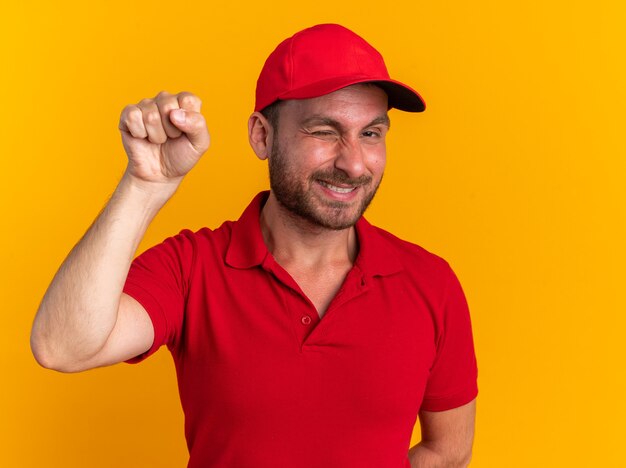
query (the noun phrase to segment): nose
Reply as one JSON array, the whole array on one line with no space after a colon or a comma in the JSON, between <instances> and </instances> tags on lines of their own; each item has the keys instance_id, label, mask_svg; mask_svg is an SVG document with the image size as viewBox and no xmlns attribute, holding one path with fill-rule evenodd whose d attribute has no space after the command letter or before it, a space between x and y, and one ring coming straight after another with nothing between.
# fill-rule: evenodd
<instances>
[{"instance_id":1,"label":"nose","mask_svg":"<svg viewBox=\"0 0 626 468\"><path fill-rule=\"evenodd\" d=\"M344 138L338 149L338 153L335 162L335 167L343 172L350 178L357 178L363 175L367 172L364 150L358 139L350 138Z\"/></svg>"}]
</instances>

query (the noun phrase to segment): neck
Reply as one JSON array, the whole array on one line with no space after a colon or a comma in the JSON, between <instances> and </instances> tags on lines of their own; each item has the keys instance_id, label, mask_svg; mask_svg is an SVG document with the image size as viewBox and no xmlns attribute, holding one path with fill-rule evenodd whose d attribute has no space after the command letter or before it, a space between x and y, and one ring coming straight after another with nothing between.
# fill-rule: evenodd
<instances>
[{"instance_id":1,"label":"neck","mask_svg":"<svg viewBox=\"0 0 626 468\"><path fill-rule=\"evenodd\" d=\"M312 223L292 213L279 203L271 192L261 214L261 229L264 240L269 250L279 264L298 264L302 267L311 267L330 264L347 263L354 264L358 251L358 245L355 227L351 227L343 230L331 230Z\"/></svg>"}]
</instances>

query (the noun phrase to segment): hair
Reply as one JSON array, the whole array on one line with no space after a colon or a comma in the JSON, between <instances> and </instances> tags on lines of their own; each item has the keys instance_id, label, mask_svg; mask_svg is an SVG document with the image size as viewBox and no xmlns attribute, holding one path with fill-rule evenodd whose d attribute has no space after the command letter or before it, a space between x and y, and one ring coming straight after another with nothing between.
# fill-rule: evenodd
<instances>
[{"instance_id":1,"label":"hair","mask_svg":"<svg viewBox=\"0 0 626 468\"><path fill-rule=\"evenodd\" d=\"M282 105L283 101L277 100L263 109L259 112L267 119L275 133L277 133L279 120L280 108Z\"/></svg>"}]
</instances>

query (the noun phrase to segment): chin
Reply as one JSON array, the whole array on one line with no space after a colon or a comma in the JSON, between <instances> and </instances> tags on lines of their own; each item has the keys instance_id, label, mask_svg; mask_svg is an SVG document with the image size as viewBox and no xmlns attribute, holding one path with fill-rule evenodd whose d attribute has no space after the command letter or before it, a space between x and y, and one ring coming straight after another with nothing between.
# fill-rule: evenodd
<instances>
[{"instance_id":1,"label":"chin","mask_svg":"<svg viewBox=\"0 0 626 468\"><path fill-rule=\"evenodd\" d=\"M367 206L362 203L335 203L329 204L325 204L326 206L314 208L313 207L300 211L299 215L307 219L310 223L326 229L335 230L343 230L353 227L361 217Z\"/></svg>"}]
</instances>

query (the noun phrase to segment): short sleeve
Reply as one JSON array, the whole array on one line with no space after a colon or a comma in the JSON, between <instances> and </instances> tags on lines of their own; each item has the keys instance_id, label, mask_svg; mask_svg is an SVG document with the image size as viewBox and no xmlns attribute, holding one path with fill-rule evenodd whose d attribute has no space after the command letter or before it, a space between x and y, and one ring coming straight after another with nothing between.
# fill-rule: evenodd
<instances>
[{"instance_id":1,"label":"short sleeve","mask_svg":"<svg viewBox=\"0 0 626 468\"><path fill-rule=\"evenodd\" d=\"M123 291L135 299L144 307L151 319L154 329L154 341L150 349L137 357L127 360L128 363L138 363L154 353L163 345L167 345L171 349L179 339L184 316L186 300L189 287L189 280L193 267L195 250L194 245L194 235L191 231L183 230L176 236L167 239L161 243L145 251L132 262Z\"/></svg>"},{"instance_id":2,"label":"short sleeve","mask_svg":"<svg viewBox=\"0 0 626 468\"><path fill-rule=\"evenodd\" d=\"M466 299L461 286L455 274L450 270L443 303L437 321L438 330L436 347L437 351L427 384L421 410L432 411L442 411L455 408L470 402L475 398L478 392L477 383L477 368L469 310Z\"/></svg>"}]
</instances>

